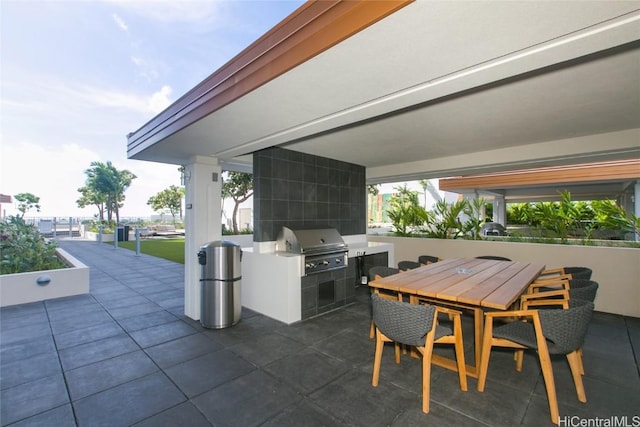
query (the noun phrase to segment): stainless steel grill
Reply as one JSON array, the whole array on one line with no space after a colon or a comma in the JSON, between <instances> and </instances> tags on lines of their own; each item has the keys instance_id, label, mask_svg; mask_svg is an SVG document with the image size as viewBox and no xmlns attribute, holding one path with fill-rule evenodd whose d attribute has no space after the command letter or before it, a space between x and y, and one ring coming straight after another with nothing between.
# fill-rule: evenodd
<instances>
[{"instance_id":1,"label":"stainless steel grill","mask_svg":"<svg viewBox=\"0 0 640 427\"><path fill-rule=\"evenodd\" d=\"M335 269L344 268L348 265L348 247L337 230L332 228L318 229L302 229L294 230L288 227L283 227L276 242L276 251L298 254L303 255L303 270L305 275L312 274Z\"/></svg>"}]
</instances>

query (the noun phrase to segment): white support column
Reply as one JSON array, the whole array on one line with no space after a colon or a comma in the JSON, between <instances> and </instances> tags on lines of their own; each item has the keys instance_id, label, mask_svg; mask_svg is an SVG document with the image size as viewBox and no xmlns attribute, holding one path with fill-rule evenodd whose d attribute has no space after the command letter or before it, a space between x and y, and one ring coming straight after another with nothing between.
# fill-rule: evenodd
<instances>
[{"instance_id":1,"label":"white support column","mask_svg":"<svg viewBox=\"0 0 640 427\"><path fill-rule=\"evenodd\" d=\"M640 180L637 180L634 186L634 209L636 217L640 217ZM635 239L636 241L640 241L640 236L637 232L635 235Z\"/></svg>"},{"instance_id":2,"label":"white support column","mask_svg":"<svg viewBox=\"0 0 640 427\"><path fill-rule=\"evenodd\" d=\"M202 245L208 242L221 239L221 211L222 207L221 190L221 169L216 158L195 156L185 168L185 299L185 315L195 320L200 320L200 275L201 267L198 262L197 252Z\"/></svg>"},{"instance_id":3,"label":"white support column","mask_svg":"<svg viewBox=\"0 0 640 427\"><path fill-rule=\"evenodd\" d=\"M478 194L476 190L473 191L475 192L466 192L461 194L462 198L462 199L466 200L470 203L472 203L473 199L477 198ZM460 215L460 219L464 224L464 222L469 220L469 216L465 213L463 211Z\"/></svg>"},{"instance_id":4,"label":"white support column","mask_svg":"<svg viewBox=\"0 0 640 427\"><path fill-rule=\"evenodd\" d=\"M506 205L505 201L504 196L494 196L493 205L493 222L498 223L506 227Z\"/></svg>"}]
</instances>

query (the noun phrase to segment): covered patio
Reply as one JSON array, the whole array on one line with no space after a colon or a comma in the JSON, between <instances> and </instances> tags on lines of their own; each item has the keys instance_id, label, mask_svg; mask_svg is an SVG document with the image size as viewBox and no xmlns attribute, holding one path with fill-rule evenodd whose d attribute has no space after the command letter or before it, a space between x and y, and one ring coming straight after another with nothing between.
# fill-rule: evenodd
<instances>
[{"instance_id":1,"label":"covered patio","mask_svg":"<svg viewBox=\"0 0 640 427\"><path fill-rule=\"evenodd\" d=\"M599 162L640 159L640 4L636 2L449 2L400 0L375 2L359 1L308 2L157 116L128 135L127 151L129 158L185 165L186 208L185 315L199 320L197 248L205 242L220 239L220 173L225 170L254 172L254 243L246 262L247 282L259 287L267 272L257 270L262 254L273 253L277 228L288 225L335 227L351 244L367 246L364 184L447 177ZM636 277L637 268L628 264L621 288L637 295L637 285L625 278ZM630 177L631 195L640 193L637 176ZM635 211L640 213L640 197L635 196Z\"/></svg>"},{"instance_id":2,"label":"covered patio","mask_svg":"<svg viewBox=\"0 0 640 427\"><path fill-rule=\"evenodd\" d=\"M366 244L365 184L640 158L640 4L636 2L452 2L399 0L308 2L152 120L128 135L128 158L185 165L186 215L185 266L92 242L61 241L62 247L91 267L91 292L87 295L5 308L1 312L1 425L293 425L541 425L550 424L545 390L535 355L527 355L522 373L515 372L512 353L493 351L486 390L479 394L472 378L467 393L460 392L455 373L433 367L430 414L421 413L420 364L407 355L395 366L391 350L384 354L380 387L370 386L374 343L367 338L371 319L368 287L360 286L342 308L302 321L280 322L246 306L240 324L224 330L206 330L199 325L200 312L198 248L205 242L220 239L220 172L227 170L254 172L256 224L251 248L245 248L243 286L274 286L282 276L301 289L298 271L277 271L274 252L276 230L292 221L302 226L335 226L353 248ZM583 345L587 404L579 403L564 359L553 360L562 421L614 419L632 423L640 405L640 333L637 279L640 263L611 263L595 271L611 307L630 307L623 314L596 312ZM567 247L561 256L539 261L551 267L560 260L582 259ZM470 322L464 321L466 357L472 358L473 338ZM417 247L394 242L396 254L419 254Z\"/></svg>"},{"instance_id":3,"label":"covered patio","mask_svg":"<svg viewBox=\"0 0 640 427\"><path fill-rule=\"evenodd\" d=\"M476 392L476 380L469 377L469 392L459 391L456 373L433 366L430 414L421 413L420 362L407 355L395 366L391 347L384 351L380 387L371 387L374 342L367 337L371 318L368 288L359 287L356 301L347 307L294 325L287 325L245 309L240 324L224 330L207 330L183 314L183 265L94 242L63 240L60 246L91 267L91 294L10 307L1 309L0 354L1 371L0 422L2 426L85 426L177 426L345 426L459 425L463 426L550 425L545 390L535 354L526 354L523 371L515 372L512 352L493 351L486 391ZM639 319L596 312L584 345L586 404L578 403L566 359L553 360L561 420L625 419L630 423L640 406L640 380L637 356L640 352L640 326ZM472 325L465 320L463 326L467 359L473 356Z\"/></svg>"}]
</instances>

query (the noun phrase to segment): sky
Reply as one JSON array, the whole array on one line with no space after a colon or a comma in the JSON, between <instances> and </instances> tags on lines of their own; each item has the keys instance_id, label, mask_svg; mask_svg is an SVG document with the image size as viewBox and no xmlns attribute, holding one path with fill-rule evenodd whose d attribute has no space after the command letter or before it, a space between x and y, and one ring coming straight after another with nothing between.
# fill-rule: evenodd
<instances>
[{"instance_id":1,"label":"sky","mask_svg":"<svg viewBox=\"0 0 640 427\"><path fill-rule=\"evenodd\" d=\"M0 0L0 194L11 195L28 192L40 197L41 212L30 211L27 216L92 217L98 212L96 207L78 208L76 202L80 195L77 190L85 184L85 172L93 161L110 161L119 169L127 169L137 176L125 194L126 199L120 215L124 217L149 217L154 213L146 203L149 198L167 187L180 184L179 166L126 159L126 134L138 129L189 90L219 68L300 6L303 0L227 0L223 1L203 0L66 0ZM2 204L2 215L16 214L15 204Z\"/></svg>"}]
</instances>

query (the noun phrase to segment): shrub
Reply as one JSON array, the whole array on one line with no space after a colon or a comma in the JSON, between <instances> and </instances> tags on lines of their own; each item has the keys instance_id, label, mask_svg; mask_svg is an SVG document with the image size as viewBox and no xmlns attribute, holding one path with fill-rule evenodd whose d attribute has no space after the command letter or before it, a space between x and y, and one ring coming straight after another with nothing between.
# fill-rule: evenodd
<instances>
[{"instance_id":1,"label":"shrub","mask_svg":"<svg viewBox=\"0 0 640 427\"><path fill-rule=\"evenodd\" d=\"M21 217L11 216L0 221L0 274L8 274L64 268L67 266L56 255L57 244L53 241L47 241L39 234L35 225L27 224Z\"/></svg>"},{"instance_id":2,"label":"shrub","mask_svg":"<svg viewBox=\"0 0 640 427\"><path fill-rule=\"evenodd\" d=\"M105 220L101 221L97 220L90 220L85 222L85 224L88 224L88 231L96 233L100 233L100 227L102 224L102 234L111 234L115 232L116 224L114 220L109 221Z\"/></svg>"}]
</instances>

